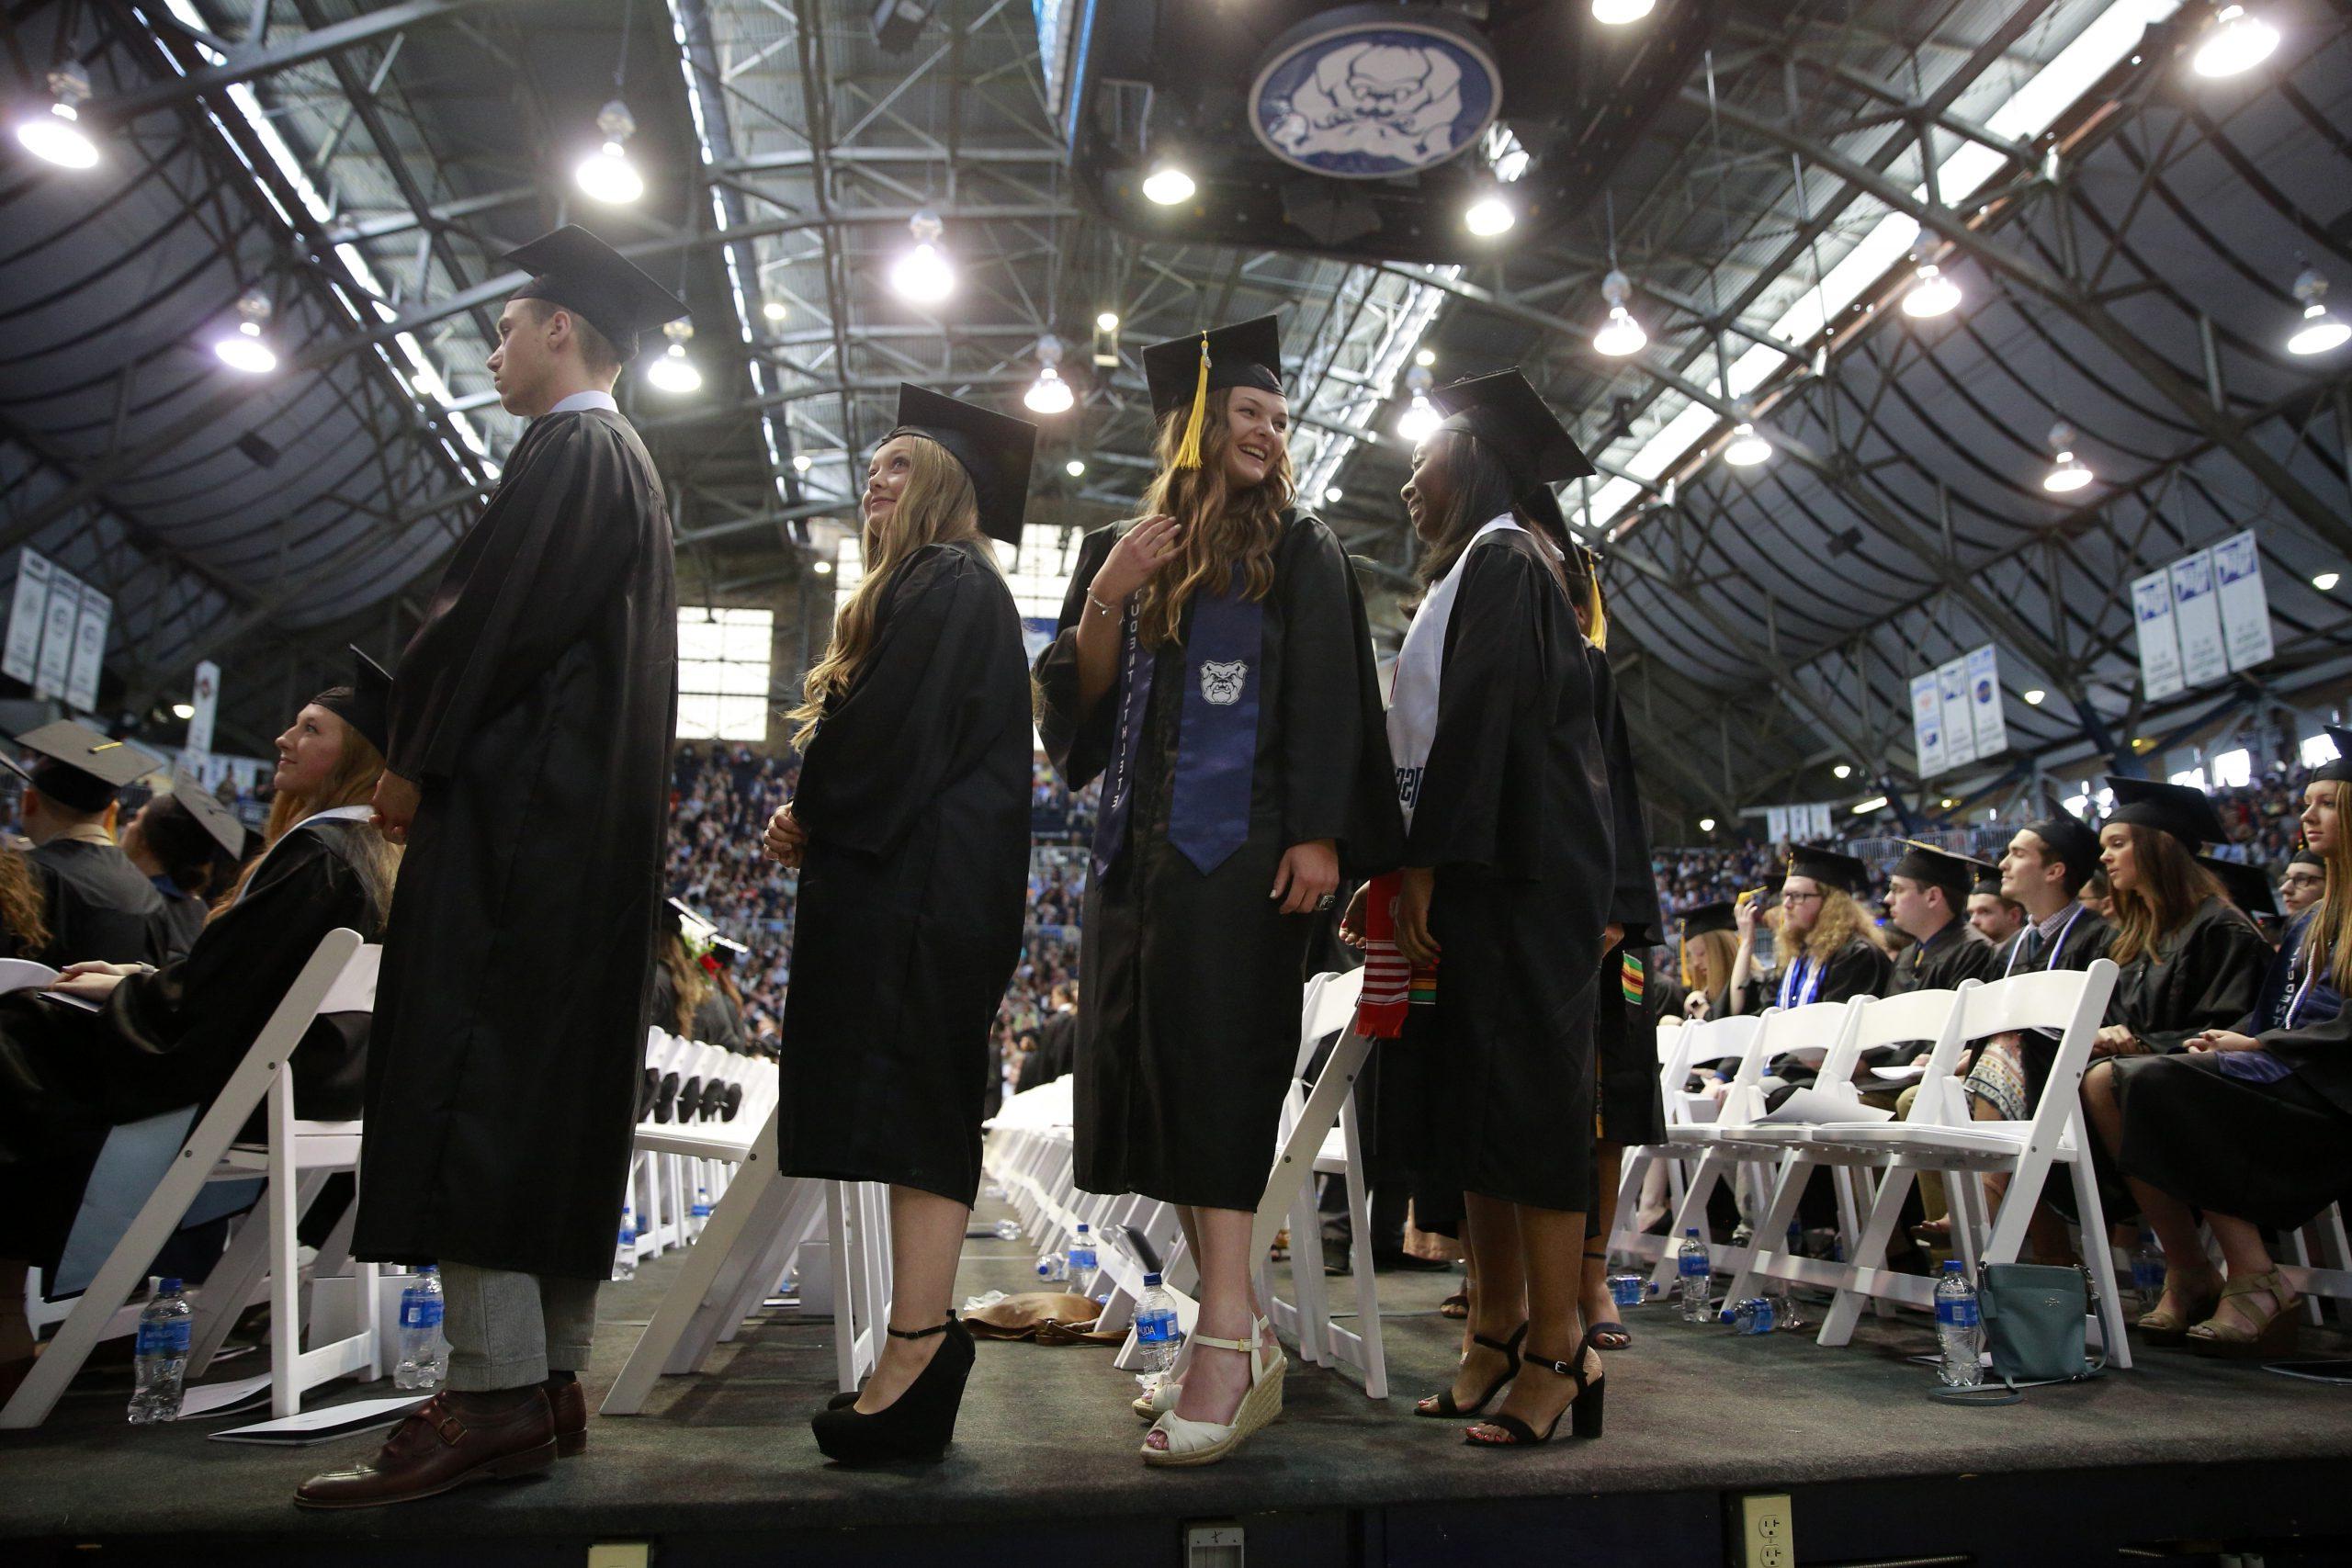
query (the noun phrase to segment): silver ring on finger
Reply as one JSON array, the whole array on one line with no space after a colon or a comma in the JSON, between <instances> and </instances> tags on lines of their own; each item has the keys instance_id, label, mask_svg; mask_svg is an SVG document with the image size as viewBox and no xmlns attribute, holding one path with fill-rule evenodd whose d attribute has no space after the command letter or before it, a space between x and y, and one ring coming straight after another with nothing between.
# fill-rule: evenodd
<instances>
[{"instance_id":1,"label":"silver ring on finger","mask_svg":"<svg viewBox=\"0 0 2352 1568\"><path fill-rule=\"evenodd\" d=\"M1327 893L1318 899L1316 906L1317 910L1327 910L1334 907L1336 900L1336 893Z\"/></svg>"}]
</instances>

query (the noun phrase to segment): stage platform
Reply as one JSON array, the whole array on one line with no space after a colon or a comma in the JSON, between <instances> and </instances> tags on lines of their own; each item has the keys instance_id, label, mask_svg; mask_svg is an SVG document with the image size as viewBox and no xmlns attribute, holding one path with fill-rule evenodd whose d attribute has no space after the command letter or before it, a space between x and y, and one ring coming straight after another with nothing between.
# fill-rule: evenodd
<instances>
[{"instance_id":1,"label":"stage platform","mask_svg":"<svg viewBox=\"0 0 2352 1568\"><path fill-rule=\"evenodd\" d=\"M778 1316L748 1327L706 1377L664 1380L641 1417L593 1420L589 1453L546 1476L373 1513L304 1514L288 1501L298 1480L371 1447L375 1438L285 1451L207 1441L213 1422L138 1430L122 1421L128 1365L89 1369L43 1430L0 1438L0 1560L19 1565L171 1553L179 1562L582 1563L595 1542L650 1543L655 1563L1062 1563L1173 1568L1186 1522L1238 1522L1252 1568L1462 1562L1677 1565L1743 1562L1731 1540L1745 1493L1792 1495L1796 1564L1921 1562L2076 1564L2169 1556L2211 1562L2213 1545L2262 1545L2267 1564L2352 1562L2352 1391L2165 1351L2090 1385L2036 1391L2018 1407L1962 1410L1930 1401L1931 1371L1904 1359L1932 1345L1925 1318L1865 1323L1854 1347L1828 1351L1794 1334L1759 1339L1686 1326L1654 1306L1631 1314L1635 1347L1609 1358L1608 1435L1600 1441L1506 1453L1464 1448L1459 1423L1412 1419L1410 1397L1443 1384L1459 1330L1434 1312L1451 1275L1383 1276L1395 1398L1379 1405L1333 1372L1293 1368L1284 1418L1232 1461L1205 1471L1147 1472L1134 1455L1143 1427L1125 1408L1135 1386L1102 1348L984 1343L951 1455L939 1466L850 1473L821 1461L805 1422L830 1390L829 1325ZM674 1256L605 1291L597 1362L587 1376L593 1409L677 1266ZM970 1242L962 1283L968 1292L1026 1285L1025 1243ZM2352 1355L2352 1342L2335 1333L2305 1336L2308 1346Z\"/></svg>"}]
</instances>

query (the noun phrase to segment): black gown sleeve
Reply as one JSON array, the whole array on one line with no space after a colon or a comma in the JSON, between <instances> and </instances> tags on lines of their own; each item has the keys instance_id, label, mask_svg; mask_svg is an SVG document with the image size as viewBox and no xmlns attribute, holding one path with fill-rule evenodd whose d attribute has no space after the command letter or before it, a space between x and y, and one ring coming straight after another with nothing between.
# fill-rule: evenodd
<instances>
[{"instance_id":1,"label":"black gown sleeve","mask_svg":"<svg viewBox=\"0 0 2352 1568\"><path fill-rule=\"evenodd\" d=\"M1663 926L1630 740L1630 733L1605 653L1595 648L1588 654L1592 667L1596 719L1600 724L1611 789L1614 874L1609 918L1624 930L1626 945L1638 948L1656 941Z\"/></svg>"},{"instance_id":2,"label":"black gown sleeve","mask_svg":"<svg viewBox=\"0 0 2352 1568\"><path fill-rule=\"evenodd\" d=\"M1884 997L1889 994L1894 964L1888 953L1865 938L1856 938L1832 957L1815 999L1823 1002L1842 1001L1857 996Z\"/></svg>"},{"instance_id":3,"label":"black gown sleeve","mask_svg":"<svg viewBox=\"0 0 2352 1568\"><path fill-rule=\"evenodd\" d=\"M876 642L851 688L830 708L807 750L792 811L813 840L876 856L886 854L934 803L954 761L957 739L970 730L967 711L986 699L972 676L989 666L989 649L1001 626L1004 590L985 567L959 547L930 546L909 561L888 591Z\"/></svg>"},{"instance_id":4,"label":"black gown sleeve","mask_svg":"<svg viewBox=\"0 0 2352 1568\"><path fill-rule=\"evenodd\" d=\"M1537 580L1538 563L1502 544L1474 544L1458 584L1445 639L1437 721L1406 847L1405 863L1417 867L1475 865L1512 877L1538 874L1546 802L1519 799L1541 775L1539 767L1521 761L1531 747L1540 750L1555 721L1546 666L1560 651L1545 647L1547 634L1556 631L1544 598L1552 586ZM1583 676L1580 652L1570 674Z\"/></svg>"},{"instance_id":5,"label":"black gown sleeve","mask_svg":"<svg viewBox=\"0 0 2352 1568\"><path fill-rule=\"evenodd\" d=\"M1077 791L1100 775L1108 765L1115 737L1115 684L1088 713L1079 711L1078 625L1089 609L1086 593L1116 540L1121 525L1113 525L1089 534L1082 541L1057 622L1057 637L1038 657L1035 669L1039 735L1049 759L1069 790Z\"/></svg>"},{"instance_id":6,"label":"black gown sleeve","mask_svg":"<svg viewBox=\"0 0 2352 1568\"><path fill-rule=\"evenodd\" d=\"M2298 1077L2346 1113L2352 1113L2352 1006L2348 1006L2332 1018L2298 1028L2266 1031L2256 1036L2261 1048L2288 1064Z\"/></svg>"},{"instance_id":7,"label":"black gown sleeve","mask_svg":"<svg viewBox=\"0 0 2352 1568\"><path fill-rule=\"evenodd\" d=\"M480 725L506 707L584 634L591 619L628 574L639 547L637 521L618 503L633 488L623 446L611 430L588 413L546 415L550 426L527 432L490 508L459 547L396 672L390 704L390 770L412 782L453 775L462 748Z\"/></svg>"},{"instance_id":8,"label":"black gown sleeve","mask_svg":"<svg viewBox=\"0 0 2352 1568\"><path fill-rule=\"evenodd\" d=\"M258 870L239 901L218 914L202 929L187 956L147 974L129 976L115 987L103 1011L99 1039L120 1054L121 1070L110 1076L110 1109L119 1119L141 1116L205 1100L220 1088L326 932L344 925L371 935L376 926L359 874L311 830L298 830L296 842L282 845Z\"/></svg>"},{"instance_id":9,"label":"black gown sleeve","mask_svg":"<svg viewBox=\"0 0 2352 1568\"><path fill-rule=\"evenodd\" d=\"M2209 1029L2230 1029L2251 1010L2271 953L2252 923L2230 908L2212 903L2194 917L2181 944L2165 967L2179 966L2161 989L2169 1000L2165 1015L2135 1031L2138 1038L2153 1051L2169 1053L2185 1049L2187 1041Z\"/></svg>"},{"instance_id":10,"label":"black gown sleeve","mask_svg":"<svg viewBox=\"0 0 2352 1568\"><path fill-rule=\"evenodd\" d=\"M1351 601L1351 569L1335 536L1317 520L1304 517L1291 524L1272 592L1281 604L1283 633L1283 686L1278 698L1282 715L1283 843L1286 847L1319 840L1345 840L1356 810L1359 765L1365 742L1365 710L1362 698L1359 643L1369 645L1360 609Z\"/></svg>"}]
</instances>

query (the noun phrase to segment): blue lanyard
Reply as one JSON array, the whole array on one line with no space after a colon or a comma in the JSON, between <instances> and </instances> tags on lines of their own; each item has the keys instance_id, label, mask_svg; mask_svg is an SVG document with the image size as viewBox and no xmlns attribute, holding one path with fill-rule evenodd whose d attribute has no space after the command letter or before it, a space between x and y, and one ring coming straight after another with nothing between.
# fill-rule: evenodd
<instances>
[{"instance_id":1,"label":"blue lanyard","mask_svg":"<svg viewBox=\"0 0 2352 1568\"><path fill-rule=\"evenodd\" d=\"M2079 902L2050 945L2048 955L2043 966L2044 973L2055 969L2064 943L2074 926L2085 910ZM2004 972L2004 979L2013 973L2022 946L2021 939L2012 945L2011 956Z\"/></svg>"},{"instance_id":2,"label":"blue lanyard","mask_svg":"<svg viewBox=\"0 0 2352 1568\"><path fill-rule=\"evenodd\" d=\"M2319 974L2320 965L2318 956L2305 957L2310 950L2311 939L2319 923L2314 920L2305 928L2298 947L2297 958L2303 961L2304 975L2301 982L2296 990L2286 1012L2283 1027L2290 1030L2294 1029L2300 1010Z\"/></svg>"},{"instance_id":3,"label":"blue lanyard","mask_svg":"<svg viewBox=\"0 0 2352 1568\"><path fill-rule=\"evenodd\" d=\"M1781 981L1778 1003L1783 1008L1806 1005L1812 1002L1819 988L1826 964L1816 964L1807 958L1800 956L1792 960ZM1804 979L1801 987L1797 983L1801 975Z\"/></svg>"}]
</instances>

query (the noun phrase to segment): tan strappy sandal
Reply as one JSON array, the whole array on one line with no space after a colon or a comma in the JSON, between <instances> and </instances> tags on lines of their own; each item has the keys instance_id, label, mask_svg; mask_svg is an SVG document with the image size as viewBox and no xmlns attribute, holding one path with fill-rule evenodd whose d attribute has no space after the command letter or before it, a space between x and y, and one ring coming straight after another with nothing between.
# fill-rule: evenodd
<instances>
[{"instance_id":1,"label":"tan strappy sandal","mask_svg":"<svg viewBox=\"0 0 2352 1568\"><path fill-rule=\"evenodd\" d=\"M2216 1312L2187 1331L2187 1344L2199 1352L2229 1357L2265 1359L2292 1350L2298 1337L2301 1299L2276 1269L2261 1274L2229 1280L2222 1288ZM2267 1312L2241 1298L2267 1292L2275 1303ZM2236 1314L2227 1318L2220 1315L2219 1307L2237 1300Z\"/></svg>"},{"instance_id":2,"label":"tan strappy sandal","mask_svg":"<svg viewBox=\"0 0 2352 1568\"><path fill-rule=\"evenodd\" d=\"M1286 1359L1278 1348L1268 1362L1262 1360L1261 1339L1270 1330L1268 1320L1261 1316L1253 1321L1251 1337L1247 1341L1218 1338L1194 1333L1193 1345L1243 1353L1250 1357L1250 1385L1229 1424L1193 1421L1181 1416L1172 1408L1160 1415L1151 1428L1164 1435L1168 1446L1163 1450L1143 1445L1140 1455L1147 1465L1156 1467L1192 1467L1216 1463L1235 1451L1249 1437L1281 1415Z\"/></svg>"}]
</instances>

